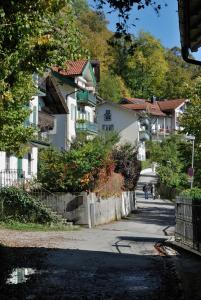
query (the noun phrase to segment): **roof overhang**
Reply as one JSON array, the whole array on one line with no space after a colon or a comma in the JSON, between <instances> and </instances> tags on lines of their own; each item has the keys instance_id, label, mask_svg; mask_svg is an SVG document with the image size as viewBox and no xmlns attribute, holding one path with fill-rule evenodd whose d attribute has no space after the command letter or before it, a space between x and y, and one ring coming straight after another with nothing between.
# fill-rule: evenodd
<instances>
[{"instance_id":1,"label":"roof overhang","mask_svg":"<svg viewBox=\"0 0 201 300\"><path fill-rule=\"evenodd\" d=\"M180 0L178 1L179 9L179 19L180 35L182 51L182 56L185 61L189 63L200 65L201 65L201 61L200 61L193 59L191 55L190 56L190 51L192 52L196 52L201 46L201 1L199 0Z\"/></svg>"}]
</instances>

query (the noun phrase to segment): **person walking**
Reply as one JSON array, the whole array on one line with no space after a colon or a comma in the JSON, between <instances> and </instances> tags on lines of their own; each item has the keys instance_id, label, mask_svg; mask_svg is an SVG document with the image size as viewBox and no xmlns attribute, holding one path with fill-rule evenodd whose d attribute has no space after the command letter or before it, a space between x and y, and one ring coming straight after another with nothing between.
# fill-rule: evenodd
<instances>
[{"instance_id":1,"label":"person walking","mask_svg":"<svg viewBox=\"0 0 201 300\"><path fill-rule=\"evenodd\" d=\"M155 186L153 183L151 186L151 192L153 201L154 200L156 199Z\"/></svg>"},{"instance_id":2,"label":"person walking","mask_svg":"<svg viewBox=\"0 0 201 300\"><path fill-rule=\"evenodd\" d=\"M149 199L148 198L149 187L148 184L145 184L143 187L144 195L145 199Z\"/></svg>"}]
</instances>

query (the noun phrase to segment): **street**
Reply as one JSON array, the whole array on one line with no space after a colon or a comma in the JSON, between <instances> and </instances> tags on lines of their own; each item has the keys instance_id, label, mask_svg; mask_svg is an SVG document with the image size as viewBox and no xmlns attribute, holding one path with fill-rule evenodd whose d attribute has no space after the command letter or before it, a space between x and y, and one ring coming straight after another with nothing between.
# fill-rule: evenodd
<instances>
[{"instance_id":1,"label":"street","mask_svg":"<svg viewBox=\"0 0 201 300\"><path fill-rule=\"evenodd\" d=\"M157 243L161 243L174 233L174 206L169 200L153 199L144 200L141 186L144 181L155 179L144 174L140 179L137 192L138 210L125 219L91 229L83 228L79 231L69 232L21 232L6 230L0 230L0 243L6 246L0 248L1 271L0 286L0 300L29 299L46 299L51 300L60 299L100 299L104 300L123 299L171 300L176 299L185 299L182 284L186 279L180 276L184 267L189 271L189 256L185 263L181 264L174 251L168 256L163 256L155 247ZM201 262L196 258L193 264L198 266ZM194 300L198 299L195 292Z\"/></svg>"}]
</instances>

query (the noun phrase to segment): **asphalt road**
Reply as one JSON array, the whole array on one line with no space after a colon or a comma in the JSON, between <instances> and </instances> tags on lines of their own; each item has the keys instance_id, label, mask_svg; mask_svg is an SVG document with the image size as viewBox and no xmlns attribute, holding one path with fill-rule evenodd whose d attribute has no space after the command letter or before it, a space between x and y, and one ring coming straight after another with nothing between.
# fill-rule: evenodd
<instances>
[{"instance_id":1,"label":"asphalt road","mask_svg":"<svg viewBox=\"0 0 201 300\"><path fill-rule=\"evenodd\" d=\"M6 230L0 232L0 243L5 245L0 250L1 275L0 280L0 300L46 299L50 300L75 299L99 299L103 300L126 299L168 300L182 299L181 283L175 268L174 258L160 256L155 247L156 242L161 242L174 232L174 205L166 200L144 200L141 188L143 181L151 181L156 179L150 174L146 174L140 179L137 193L138 211L123 220L98 227L94 229L83 229L76 232L21 232Z\"/></svg>"}]
</instances>

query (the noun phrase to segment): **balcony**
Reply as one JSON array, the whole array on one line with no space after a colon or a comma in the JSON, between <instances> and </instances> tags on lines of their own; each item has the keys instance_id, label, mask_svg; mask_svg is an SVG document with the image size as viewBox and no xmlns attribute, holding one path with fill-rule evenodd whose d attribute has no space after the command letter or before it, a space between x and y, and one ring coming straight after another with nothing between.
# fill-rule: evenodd
<instances>
[{"instance_id":1,"label":"balcony","mask_svg":"<svg viewBox=\"0 0 201 300\"><path fill-rule=\"evenodd\" d=\"M98 124L94 123L88 121L82 120L78 120L76 123L76 130L79 134L79 132L84 132L90 134L97 134L98 128L97 129L97 125Z\"/></svg>"},{"instance_id":2,"label":"balcony","mask_svg":"<svg viewBox=\"0 0 201 300\"><path fill-rule=\"evenodd\" d=\"M40 126L29 122L27 119L25 122L25 127L30 127L34 129L33 138L32 137L31 142L37 144L41 145L45 147L50 145L49 132L49 130L46 131L45 132L43 127L43 131L42 131Z\"/></svg>"},{"instance_id":3,"label":"balcony","mask_svg":"<svg viewBox=\"0 0 201 300\"><path fill-rule=\"evenodd\" d=\"M96 106L96 96L93 95L95 94L88 92L90 91L78 91L77 94L77 103L83 105L88 106L92 106L92 107Z\"/></svg>"},{"instance_id":4,"label":"balcony","mask_svg":"<svg viewBox=\"0 0 201 300\"><path fill-rule=\"evenodd\" d=\"M46 131L51 130L54 128L54 123L55 117L52 115L42 111L39 111L38 114L38 126L42 132Z\"/></svg>"}]
</instances>

